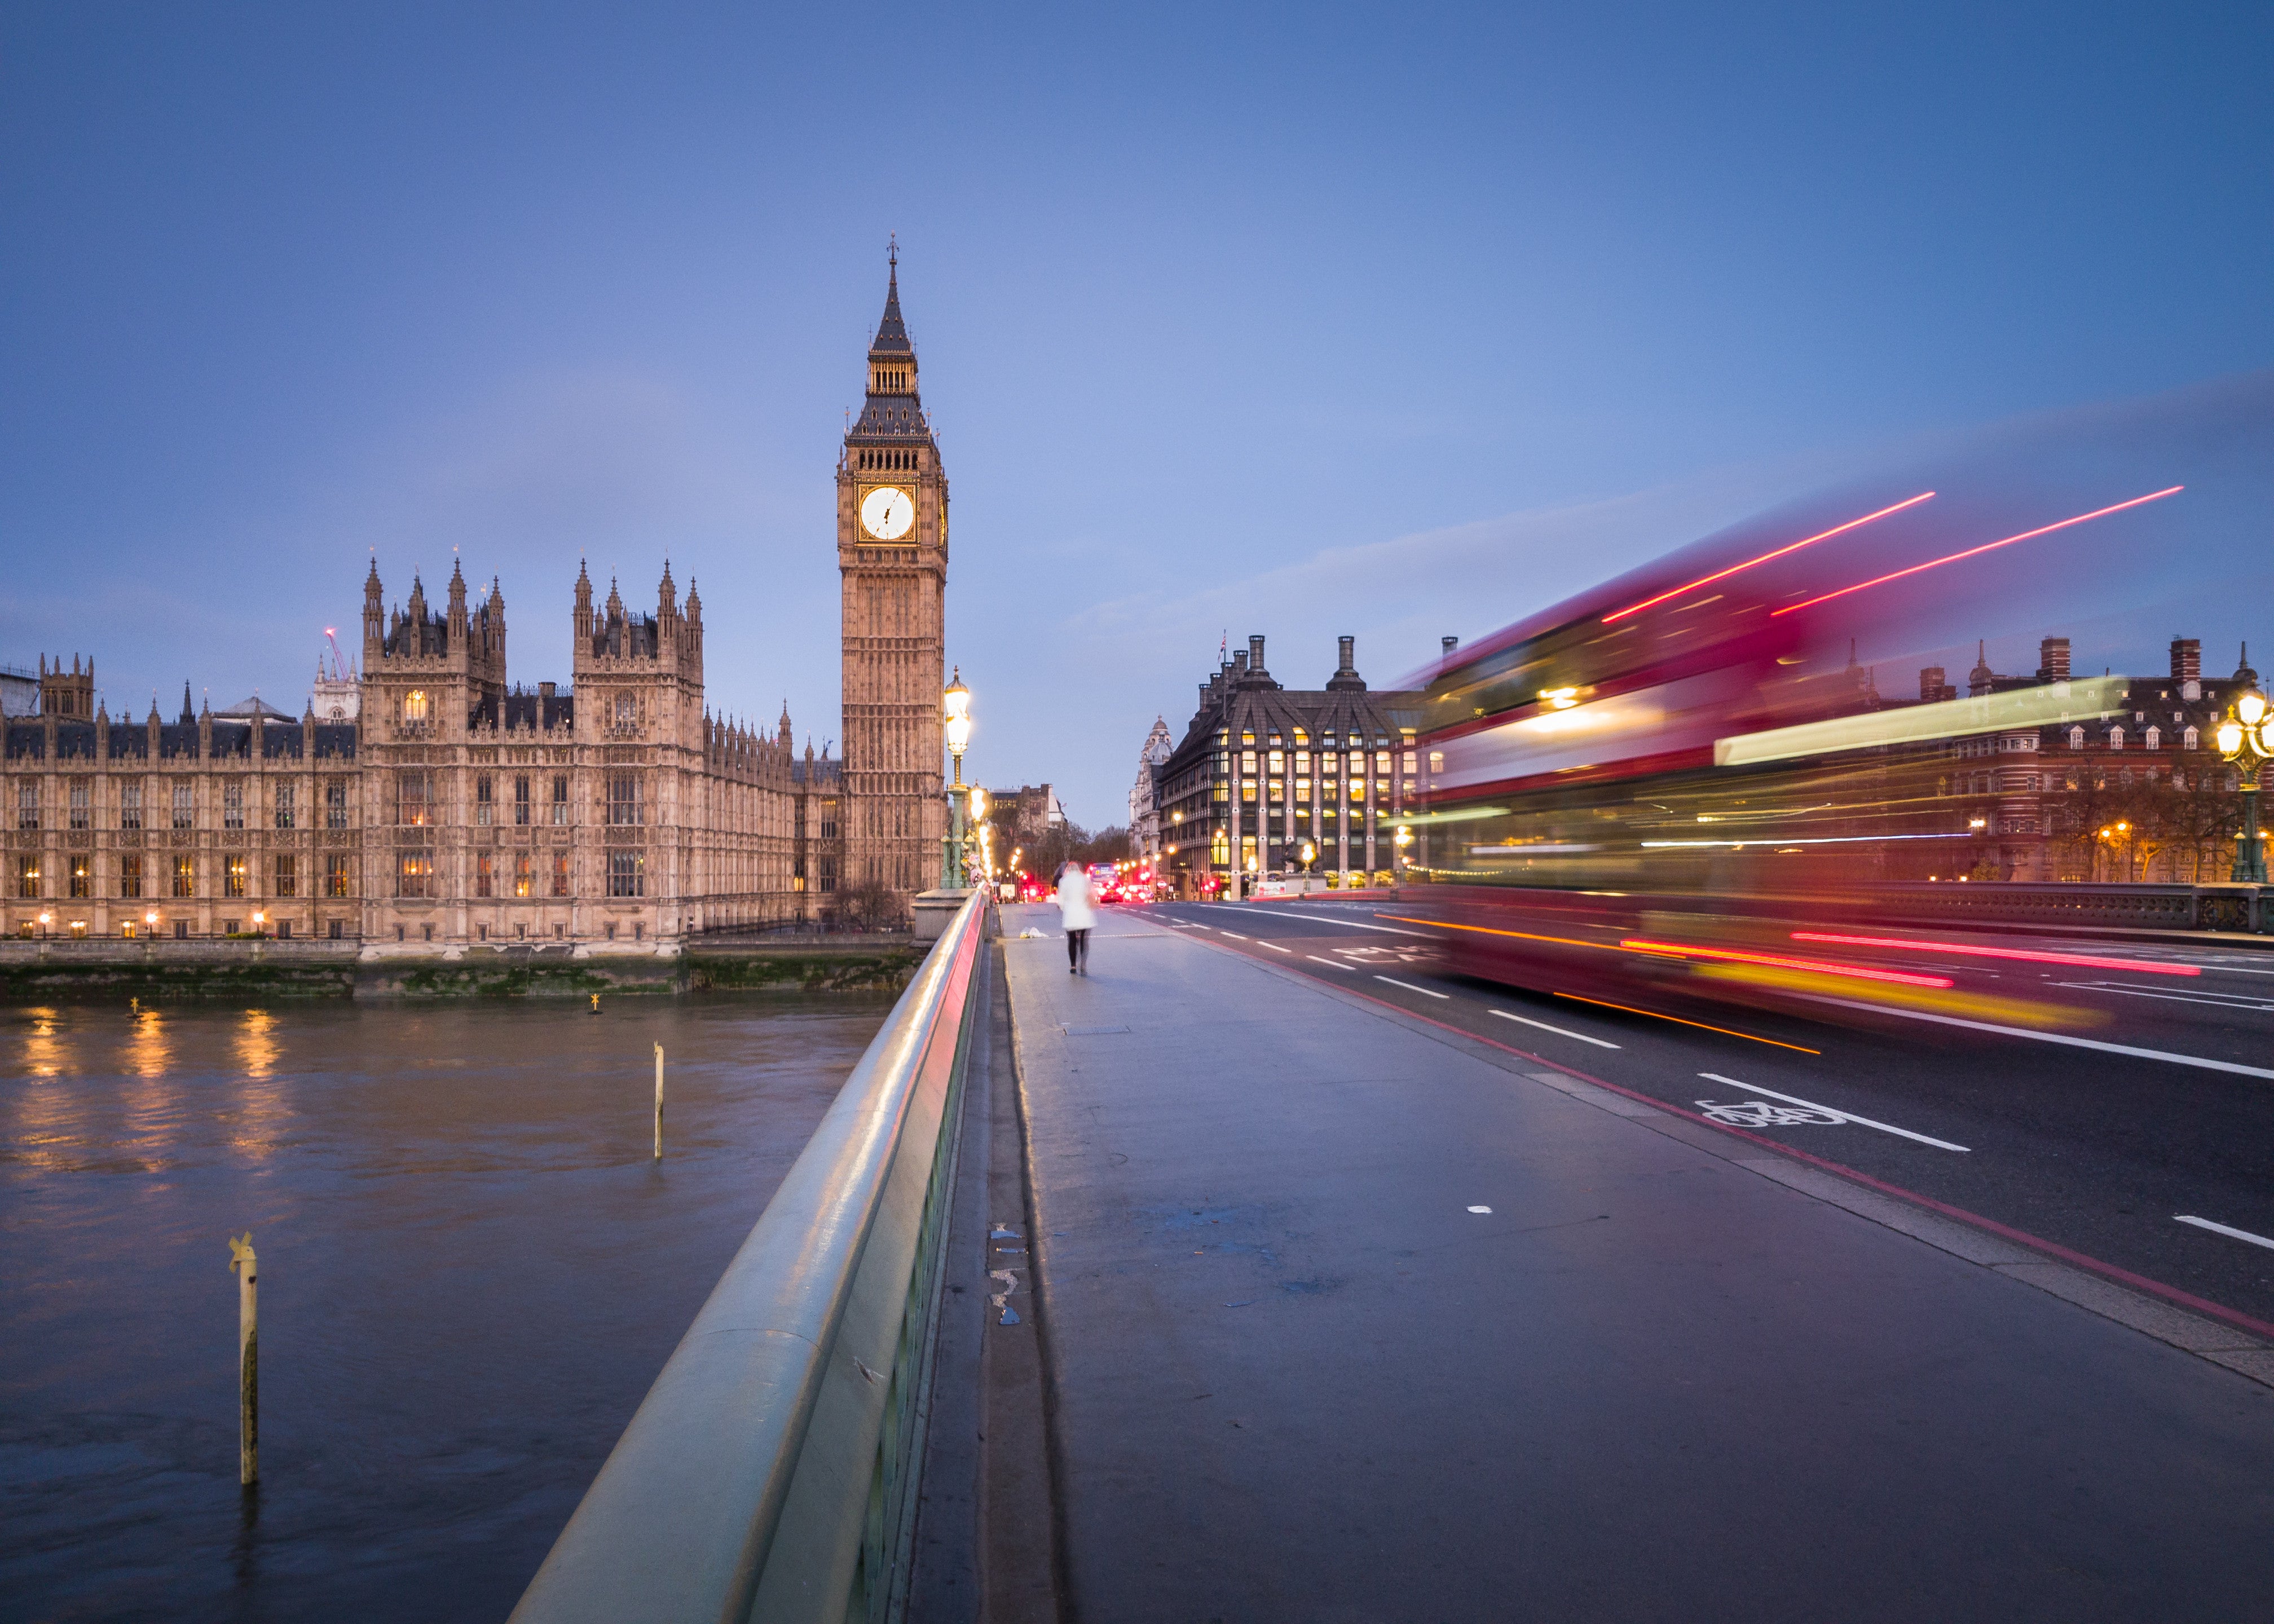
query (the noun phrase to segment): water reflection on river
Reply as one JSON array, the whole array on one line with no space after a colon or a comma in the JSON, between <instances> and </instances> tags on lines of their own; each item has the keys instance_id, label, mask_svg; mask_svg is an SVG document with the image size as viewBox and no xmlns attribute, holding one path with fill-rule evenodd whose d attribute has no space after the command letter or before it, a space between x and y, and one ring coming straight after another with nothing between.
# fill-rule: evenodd
<instances>
[{"instance_id":1,"label":"water reflection on river","mask_svg":"<svg viewBox=\"0 0 2274 1624\"><path fill-rule=\"evenodd\" d=\"M501 1620L890 1005L879 996L805 1001L618 999L601 1013L530 1005L139 1011L107 1007L0 1011L0 1619ZM262 1486L250 1511L235 1482L235 1297L225 1237L251 1228L261 1263ZM671 1059L665 1162L650 1161L652 1043Z\"/></svg>"}]
</instances>

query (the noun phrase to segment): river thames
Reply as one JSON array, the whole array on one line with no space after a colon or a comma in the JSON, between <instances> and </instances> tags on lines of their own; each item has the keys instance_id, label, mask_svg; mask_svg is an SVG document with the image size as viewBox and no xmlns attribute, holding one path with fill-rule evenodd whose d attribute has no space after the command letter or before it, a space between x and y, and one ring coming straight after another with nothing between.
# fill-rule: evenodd
<instances>
[{"instance_id":1,"label":"river thames","mask_svg":"<svg viewBox=\"0 0 2274 1624\"><path fill-rule=\"evenodd\" d=\"M9 1620L502 1620L657 1372L891 1006L888 994L795 998L613 999L600 1011L518 1004L159 1010L85 1006L0 1011L0 1616ZM226 1240L250 1229L260 1257L261 1485L251 1498L237 1484L236 1288ZM664 1160L651 1159L653 1043L669 1060Z\"/></svg>"}]
</instances>

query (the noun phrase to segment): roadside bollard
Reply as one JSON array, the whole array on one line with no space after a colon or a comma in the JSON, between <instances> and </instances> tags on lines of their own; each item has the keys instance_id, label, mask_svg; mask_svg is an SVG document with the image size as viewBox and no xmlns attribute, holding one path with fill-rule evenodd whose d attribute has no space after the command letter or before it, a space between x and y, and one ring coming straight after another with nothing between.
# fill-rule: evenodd
<instances>
[{"instance_id":1,"label":"roadside bollard","mask_svg":"<svg viewBox=\"0 0 2274 1624\"><path fill-rule=\"evenodd\" d=\"M596 993L591 994L590 1012L594 1014L600 1013L599 994Z\"/></svg>"},{"instance_id":2,"label":"roadside bollard","mask_svg":"<svg viewBox=\"0 0 2274 1624\"><path fill-rule=\"evenodd\" d=\"M257 1289L256 1259L249 1229L242 1238L230 1237L230 1271L239 1276L240 1473L240 1485L249 1486L258 1483Z\"/></svg>"},{"instance_id":3,"label":"roadside bollard","mask_svg":"<svg viewBox=\"0 0 2274 1624\"><path fill-rule=\"evenodd\" d=\"M662 1132L663 1129L665 1055L663 1046L659 1042L654 1045L655 1068L654 1124L653 1158L659 1161L662 1154Z\"/></svg>"}]
</instances>

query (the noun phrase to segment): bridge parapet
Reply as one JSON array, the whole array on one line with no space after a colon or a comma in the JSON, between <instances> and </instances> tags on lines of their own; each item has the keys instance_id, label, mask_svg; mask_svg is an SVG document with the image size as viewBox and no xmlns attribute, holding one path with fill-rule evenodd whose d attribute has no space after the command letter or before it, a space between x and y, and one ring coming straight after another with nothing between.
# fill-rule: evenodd
<instances>
[{"instance_id":1,"label":"bridge parapet","mask_svg":"<svg viewBox=\"0 0 2274 1624\"><path fill-rule=\"evenodd\" d=\"M975 1019L975 974L988 916L984 898L975 894L953 917L678 1346L512 1614L515 1624L590 1624L629 1619L832 1619L874 1616L906 1578L922 1433L961 1079Z\"/></svg>"}]
</instances>

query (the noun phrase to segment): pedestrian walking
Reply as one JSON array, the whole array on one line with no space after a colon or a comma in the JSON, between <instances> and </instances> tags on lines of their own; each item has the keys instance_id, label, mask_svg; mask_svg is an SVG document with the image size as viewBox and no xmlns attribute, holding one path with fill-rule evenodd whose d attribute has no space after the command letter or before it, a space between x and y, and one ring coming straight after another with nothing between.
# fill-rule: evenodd
<instances>
[{"instance_id":1,"label":"pedestrian walking","mask_svg":"<svg viewBox=\"0 0 2274 1624\"><path fill-rule=\"evenodd\" d=\"M1088 940L1096 921L1093 890L1087 872L1080 864L1068 861L1058 874L1056 897L1068 945L1070 974L1087 974Z\"/></svg>"}]
</instances>

